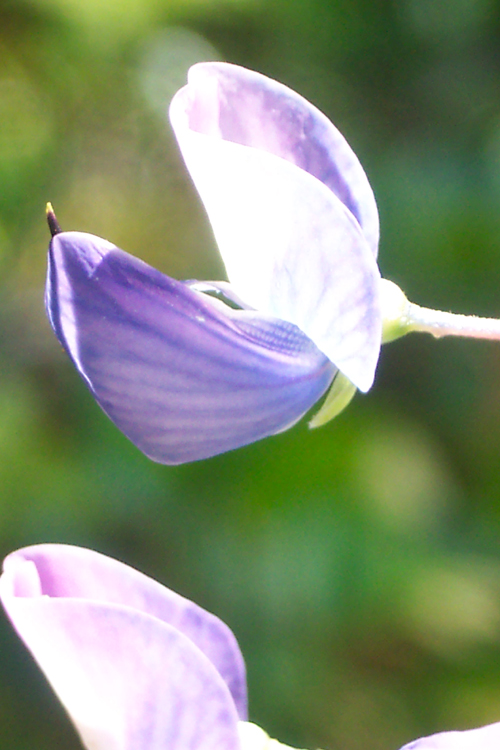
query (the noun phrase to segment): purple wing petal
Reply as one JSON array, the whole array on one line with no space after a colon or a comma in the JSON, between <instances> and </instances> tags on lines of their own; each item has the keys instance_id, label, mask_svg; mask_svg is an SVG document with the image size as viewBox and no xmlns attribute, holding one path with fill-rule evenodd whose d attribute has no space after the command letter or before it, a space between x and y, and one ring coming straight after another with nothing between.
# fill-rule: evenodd
<instances>
[{"instance_id":1,"label":"purple wing petal","mask_svg":"<svg viewBox=\"0 0 500 750\"><path fill-rule=\"evenodd\" d=\"M22 596L37 594L57 598L73 598L120 605L151 615L169 624L189 638L210 660L226 683L233 697L240 719L247 720L246 678L244 661L234 635L222 621L193 603L132 568L113 559L87 549L64 545L43 544L22 549L9 556L5 562L5 570L14 569L29 561L32 567L23 566L24 576L18 578L16 593ZM29 586L28 590L19 588L22 584ZM30 570L32 575L30 580L25 572Z\"/></svg>"},{"instance_id":2,"label":"purple wing petal","mask_svg":"<svg viewBox=\"0 0 500 750\"><path fill-rule=\"evenodd\" d=\"M173 464L209 457L284 430L296 422L323 394L337 371L315 345L294 326L247 310L236 311L162 274L100 238L76 232L57 234L50 245L46 302L49 318L57 335L104 411L143 452L156 461Z\"/></svg>"},{"instance_id":3,"label":"purple wing petal","mask_svg":"<svg viewBox=\"0 0 500 750\"><path fill-rule=\"evenodd\" d=\"M458 731L444 732L420 739L406 745L400 750L498 750L500 747L500 722L480 728L464 731Z\"/></svg>"},{"instance_id":4,"label":"purple wing petal","mask_svg":"<svg viewBox=\"0 0 500 750\"><path fill-rule=\"evenodd\" d=\"M56 599L41 595L19 596L15 591L29 585L31 562L17 560L7 566L0 583L0 593L3 604L15 628L33 655L68 712L88 750L238 750L237 713L226 685L208 658L184 635L171 626L151 616L122 606L75 599Z\"/></svg>"},{"instance_id":5,"label":"purple wing petal","mask_svg":"<svg viewBox=\"0 0 500 750\"><path fill-rule=\"evenodd\" d=\"M247 116L246 100L237 87L239 76L243 79L242 90L246 92L246 71L237 68L209 64L192 68L189 85L176 94L170 109L171 119L184 159L207 210L230 281L238 295L255 309L297 325L357 387L366 392L372 384L381 342L381 318L379 298L379 274L371 248L355 216L328 186L314 175L280 156L281 133L275 122L271 102L249 115L248 133L256 132L255 138L246 137L244 145L224 138L227 129L232 137ZM264 93L260 97L265 101L267 79L257 76ZM267 116L271 117L271 135L267 143ZM285 113L276 115L278 124L287 119L285 98ZM257 86L250 103L259 102ZM226 69L231 73L232 89L227 82ZM287 130L283 136L285 150L288 137ZM266 141L266 149L261 148L261 141Z\"/></svg>"},{"instance_id":6,"label":"purple wing petal","mask_svg":"<svg viewBox=\"0 0 500 750\"><path fill-rule=\"evenodd\" d=\"M256 72L229 63L199 63L189 70L189 87L193 93L193 105L190 111L189 126L195 131L270 153L280 157L308 172L322 182L332 191L357 219L375 256L378 250L379 230L378 212L373 192L361 164L343 136L325 115L305 99L287 87Z\"/></svg>"}]
</instances>

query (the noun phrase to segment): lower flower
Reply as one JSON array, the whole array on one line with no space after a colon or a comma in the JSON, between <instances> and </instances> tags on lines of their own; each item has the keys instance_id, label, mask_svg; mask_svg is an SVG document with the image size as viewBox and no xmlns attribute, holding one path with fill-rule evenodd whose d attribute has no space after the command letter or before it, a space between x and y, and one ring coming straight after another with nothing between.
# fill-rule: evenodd
<instances>
[{"instance_id":1,"label":"lower flower","mask_svg":"<svg viewBox=\"0 0 500 750\"><path fill-rule=\"evenodd\" d=\"M195 604L124 564L89 550L69 546L48 544L29 547L13 553L6 558L0 582L0 599L15 629L30 651L68 712L87 750L278 750L285 747L247 720L246 682L244 661L234 635L224 623ZM438 734L406 745L403 750L498 750L500 746L500 723L469 731Z\"/></svg>"}]
</instances>

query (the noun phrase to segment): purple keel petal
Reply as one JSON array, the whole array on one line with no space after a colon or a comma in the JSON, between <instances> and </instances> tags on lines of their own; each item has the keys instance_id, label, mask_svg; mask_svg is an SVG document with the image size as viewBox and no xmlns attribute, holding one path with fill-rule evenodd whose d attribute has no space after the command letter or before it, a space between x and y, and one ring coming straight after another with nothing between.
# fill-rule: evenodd
<instances>
[{"instance_id":1,"label":"purple keel petal","mask_svg":"<svg viewBox=\"0 0 500 750\"><path fill-rule=\"evenodd\" d=\"M381 318L379 298L379 274L371 249L357 220L332 190L310 173L267 150L224 140L226 119L241 105L237 95L231 98L216 74L226 66L195 66L190 84L175 95L170 111L172 123L185 161L206 208L230 281L238 295L255 309L297 325L360 390L367 391L372 383L381 345ZM250 118L250 132L260 133L258 125Z\"/></svg>"},{"instance_id":2,"label":"purple keel petal","mask_svg":"<svg viewBox=\"0 0 500 750\"><path fill-rule=\"evenodd\" d=\"M498 750L500 747L500 722L480 728L464 731L458 731L444 732L420 739L406 745L400 750Z\"/></svg>"},{"instance_id":3,"label":"purple keel petal","mask_svg":"<svg viewBox=\"0 0 500 750\"><path fill-rule=\"evenodd\" d=\"M33 583L32 562L17 559L8 564L0 582L0 593L3 604L15 628L33 655L68 712L88 750L238 750L237 715L230 693L214 666L188 638L171 626L151 616L122 606L75 599L56 599L41 595L19 596L15 591Z\"/></svg>"},{"instance_id":4,"label":"purple keel petal","mask_svg":"<svg viewBox=\"0 0 500 750\"><path fill-rule=\"evenodd\" d=\"M76 232L57 234L50 245L46 302L49 318L57 335L99 403L115 423L145 454L157 461L172 464L201 459L244 445L285 429L295 423L323 394L337 371L315 345L294 326L253 312L234 310L162 274L100 238Z\"/></svg>"},{"instance_id":5,"label":"purple keel petal","mask_svg":"<svg viewBox=\"0 0 500 750\"><path fill-rule=\"evenodd\" d=\"M13 593L23 596L36 593L54 598L73 598L126 606L157 618L179 630L207 656L226 683L232 695L240 719L247 720L247 703L245 665L235 637L228 627L219 619L195 604L134 569L113 559L87 549L64 545L45 544L25 548L10 555L5 562L5 570L15 569L28 561L34 566L35 579L29 591L17 589ZM16 582L18 587L22 584L29 586L31 581L25 575Z\"/></svg>"},{"instance_id":6,"label":"purple keel petal","mask_svg":"<svg viewBox=\"0 0 500 750\"><path fill-rule=\"evenodd\" d=\"M192 130L273 154L289 161L315 177L332 190L359 222L375 256L378 250L379 230L378 212L373 192L360 162L342 135L324 114L302 97L287 87L256 72L231 64L214 62L197 64L189 70L189 89L194 102L190 111L189 126Z\"/></svg>"}]
</instances>

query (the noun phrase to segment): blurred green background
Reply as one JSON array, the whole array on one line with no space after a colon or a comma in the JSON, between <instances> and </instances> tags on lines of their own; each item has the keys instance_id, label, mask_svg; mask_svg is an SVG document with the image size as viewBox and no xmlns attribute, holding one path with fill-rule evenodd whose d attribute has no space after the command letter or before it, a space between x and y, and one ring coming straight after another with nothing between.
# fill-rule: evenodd
<instances>
[{"instance_id":1,"label":"blurred green background","mask_svg":"<svg viewBox=\"0 0 500 750\"><path fill-rule=\"evenodd\" d=\"M377 196L382 222L381 269L420 304L500 317L500 4L491 0L17 0L0 0L0 551L2 555L22 545L51 540L88 546L125 560L220 615L234 630L247 660L251 718L281 740L296 746L329 750L393 750L421 734L500 721L500 344L414 336L383 348L375 387L329 426L310 433L304 423L273 439L197 464L171 468L150 463L111 424L95 404L49 330L43 307L46 244L45 201L52 200L63 228L97 233L177 278L222 278L222 267L206 220L178 154L164 113L171 96L184 82L188 66L197 60L222 59L252 67L293 87L325 111L344 133L364 164ZM3 750L68 750L80 747L68 720L4 618L0 622L0 745Z\"/></svg>"}]
</instances>

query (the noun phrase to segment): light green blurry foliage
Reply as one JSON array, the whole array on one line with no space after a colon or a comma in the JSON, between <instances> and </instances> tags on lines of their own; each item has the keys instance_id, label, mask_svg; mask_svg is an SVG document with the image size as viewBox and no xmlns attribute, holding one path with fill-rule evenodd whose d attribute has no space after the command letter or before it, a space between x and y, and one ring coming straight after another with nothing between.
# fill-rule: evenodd
<instances>
[{"instance_id":1,"label":"light green blurry foliage","mask_svg":"<svg viewBox=\"0 0 500 750\"><path fill-rule=\"evenodd\" d=\"M497 6L484 0L437 4L421 0L373 3L369 0L136 0L82 3L75 0L0 1L0 452L0 537L2 554L22 544L49 541L84 544L124 559L214 611L233 626L248 661L252 718L274 735L296 747L387 750L424 733L500 719L500 649L497 635L500 597L500 351L493 343L409 338L383 348L376 386L327 427L310 432L304 424L272 439L195 465L171 468L154 465L137 452L101 414L61 352L45 320L42 302L47 239L43 212L46 200L53 202L63 227L98 233L177 277L221 278L222 270L205 217L183 168L164 115L170 94L184 83L187 66L200 59L222 58L255 68L290 85L322 108L337 124L358 153L376 192L382 220L381 267L418 303L487 315L500 314L500 187L500 73L495 57L500 35ZM2 620L2 664L0 668L0 746L5 750L79 747L55 701Z\"/></svg>"}]
</instances>

